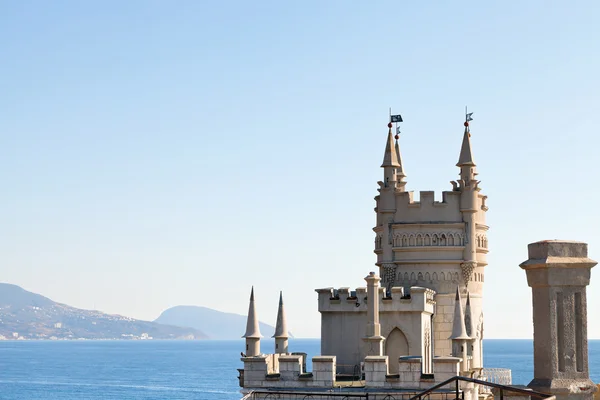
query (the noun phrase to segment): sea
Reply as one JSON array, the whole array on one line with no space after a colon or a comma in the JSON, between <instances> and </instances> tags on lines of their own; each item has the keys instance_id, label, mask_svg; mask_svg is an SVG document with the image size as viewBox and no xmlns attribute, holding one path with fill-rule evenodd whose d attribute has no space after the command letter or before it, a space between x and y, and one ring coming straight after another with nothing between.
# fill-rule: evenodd
<instances>
[{"instance_id":1,"label":"sea","mask_svg":"<svg viewBox=\"0 0 600 400\"><path fill-rule=\"evenodd\" d=\"M144 341L0 341L0 400L36 400L74 399L93 400L129 399L236 400L241 398L238 383L238 368L242 368L239 352L245 348L243 340L227 341ZM526 384L533 378L532 340L484 340L484 366L488 368L508 368L512 370L513 384ZM290 351L301 351L308 354L307 370L311 371L310 358L320 353L319 339L290 339ZM590 340L589 345L589 366L591 379L595 382L600 382L600 340ZM272 349L272 340L263 340L263 351Z\"/></svg>"}]
</instances>

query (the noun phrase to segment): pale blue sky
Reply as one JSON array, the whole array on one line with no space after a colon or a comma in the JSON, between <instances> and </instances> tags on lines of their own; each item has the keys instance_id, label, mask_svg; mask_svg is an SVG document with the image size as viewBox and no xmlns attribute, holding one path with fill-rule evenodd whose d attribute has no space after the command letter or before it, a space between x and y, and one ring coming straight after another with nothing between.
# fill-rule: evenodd
<instances>
[{"instance_id":1,"label":"pale blue sky","mask_svg":"<svg viewBox=\"0 0 600 400\"><path fill-rule=\"evenodd\" d=\"M0 2L0 166L3 188L0 198L0 279L71 305L153 320L166 308L181 304L203 305L225 311L245 313L251 284L255 285L259 317L266 322L275 322L279 289L284 291L290 328L298 337L320 335L315 287L362 286L375 260L373 249L374 202L384 147L389 106L404 116L402 149L409 190L450 190L461 141L465 104L473 111L472 140L484 192L489 196L489 253L485 292L486 337L531 337L530 289L518 264L527 258L526 245L535 240L559 238L588 241L592 258L600 259L598 148L600 96L600 3L593 1L459 2L435 3L388 1L252 1L38 1ZM594 272L589 293L590 316L600 311L599 279ZM590 337L600 338L600 321L590 319Z\"/></svg>"}]
</instances>

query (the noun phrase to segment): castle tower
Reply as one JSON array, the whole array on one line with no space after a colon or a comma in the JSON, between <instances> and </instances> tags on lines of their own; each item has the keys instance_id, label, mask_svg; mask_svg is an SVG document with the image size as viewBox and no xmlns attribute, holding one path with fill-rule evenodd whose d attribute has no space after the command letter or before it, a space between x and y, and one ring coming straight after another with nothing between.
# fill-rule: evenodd
<instances>
[{"instance_id":1,"label":"castle tower","mask_svg":"<svg viewBox=\"0 0 600 400\"><path fill-rule=\"evenodd\" d=\"M248 315L247 320L247 324L246 331L243 337L246 339L246 356L251 357L260 355L260 340L262 336L259 329L259 324L255 307L253 286L251 292Z\"/></svg>"},{"instance_id":2,"label":"castle tower","mask_svg":"<svg viewBox=\"0 0 600 400\"><path fill-rule=\"evenodd\" d=\"M482 365L481 338L483 327L482 300L484 275L484 268L487 264L486 256L487 252L486 197L481 193L472 150L469 123L471 119L469 113L462 134L462 142L457 164L460 175L459 180L452 183L453 189L442 193L441 200L436 201L433 191L421 191L417 201L413 192L405 190L405 167L401 161L399 140L393 144L391 128L388 134L384 159L384 181L379 182L378 194L375 198L376 202L375 250L381 283L389 296L400 291L391 288L403 288L404 294L409 295L413 286L424 287L435 291L436 312L431 322L431 336L433 340L433 352L435 356L446 356L452 353L453 306L456 288L459 287L463 299L469 292L469 305L472 331L469 335L474 354L473 367ZM381 320L381 335L385 337L389 334L386 321Z\"/></svg>"},{"instance_id":3,"label":"castle tower","mask_svg":"<svg viewBox=\"0 0 600 400\"><path fill-rule=\"evenodd\" d=\"M275 353L284 354L288 353L288 341L289 335L288 333L286 317L282 297L282 292L280 292L279 305L276 324L275 332L272 337L275 338Z\"/></svg>"}]
</instances>

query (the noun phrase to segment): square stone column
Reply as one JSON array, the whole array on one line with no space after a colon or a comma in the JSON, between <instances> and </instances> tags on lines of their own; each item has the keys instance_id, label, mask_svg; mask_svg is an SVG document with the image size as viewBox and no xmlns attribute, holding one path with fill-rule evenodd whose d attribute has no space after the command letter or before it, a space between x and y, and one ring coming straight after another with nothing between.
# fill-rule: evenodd
<instances>
[{"instance_id":1,"label":"square stone column","mask_svg":"<svg viewBox=\"0 0 600 400\"><path fill-rule=\"evenodd\" d=\"M383 342L385 338L381 334L381 327L379 321L379 286L380 278L373 271L368 276L364 278L367 283L367 317L366 336L362 338L365 343L366 356L383 356Z\"/></svg>"},{"instance_id":2,"label":"square stone column","mask_svg":"<svg viewBox=\"0 0 600 400\"><path fill-rule=\"evenodd\" d=\"M533 304L534 348L534 378L528 385L531 389L556 395L558 399L593 399L593 393L597 391L595 384L589 379L588 360L586 288L590 281L591 269L597 262L587 258L587 243L555 240L532 243L528 245L529 259L519 266L526 271L529 286L532 288Z\"/></svg>"}]
</instances>

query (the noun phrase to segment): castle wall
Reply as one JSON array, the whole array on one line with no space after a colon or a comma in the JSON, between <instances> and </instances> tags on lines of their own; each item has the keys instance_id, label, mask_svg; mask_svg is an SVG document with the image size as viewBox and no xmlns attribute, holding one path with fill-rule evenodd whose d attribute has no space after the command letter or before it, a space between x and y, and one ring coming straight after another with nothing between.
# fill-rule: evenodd
<instances>
[{"instance_id":1,"label":"castle wall","mask_svg":"<svg viewBox=\"0 0 600 400\"><path fill-rule=\"evenodd\" d=\"M335 355L338 361L338 368L340 372L349 374L353 373L354 366L360 364L365 356L365 352L364 343L362 339L365 335L365 329L367 322L367 314L365 310L364 312L336 312L322 313L321 326L322 326L321 347L321 355Z\"/></svg>"},{"instance_id":2,"label":"castle wall","mask_svg":"<svg viewBox=\"0 0 600 400\"><path fill-rule=\"evenodd\" d=\"M330 288L318 289L319 297L319 310L321 314L321 355L335 355L337 359L338 373L350 374L354 372L354 367L360 365L367 354L365 341L367 321L367 305L369 300L366 295L365 287L351 291L347 288L334 289ZM399 330L406 339L407 345L406 354L396 354L401 356L413 355L418 356L430 354L431 343L426 340L433 339L431 328L431 316L434 312L435 308L434 292L425 288L415 287L411 288L411 297L406 299L403 288L397 287L392 290L391 297L386 297L386 288L378 287L379 316L382 336L386 337L395 329Z\"/></svg>"}]
</instances>

